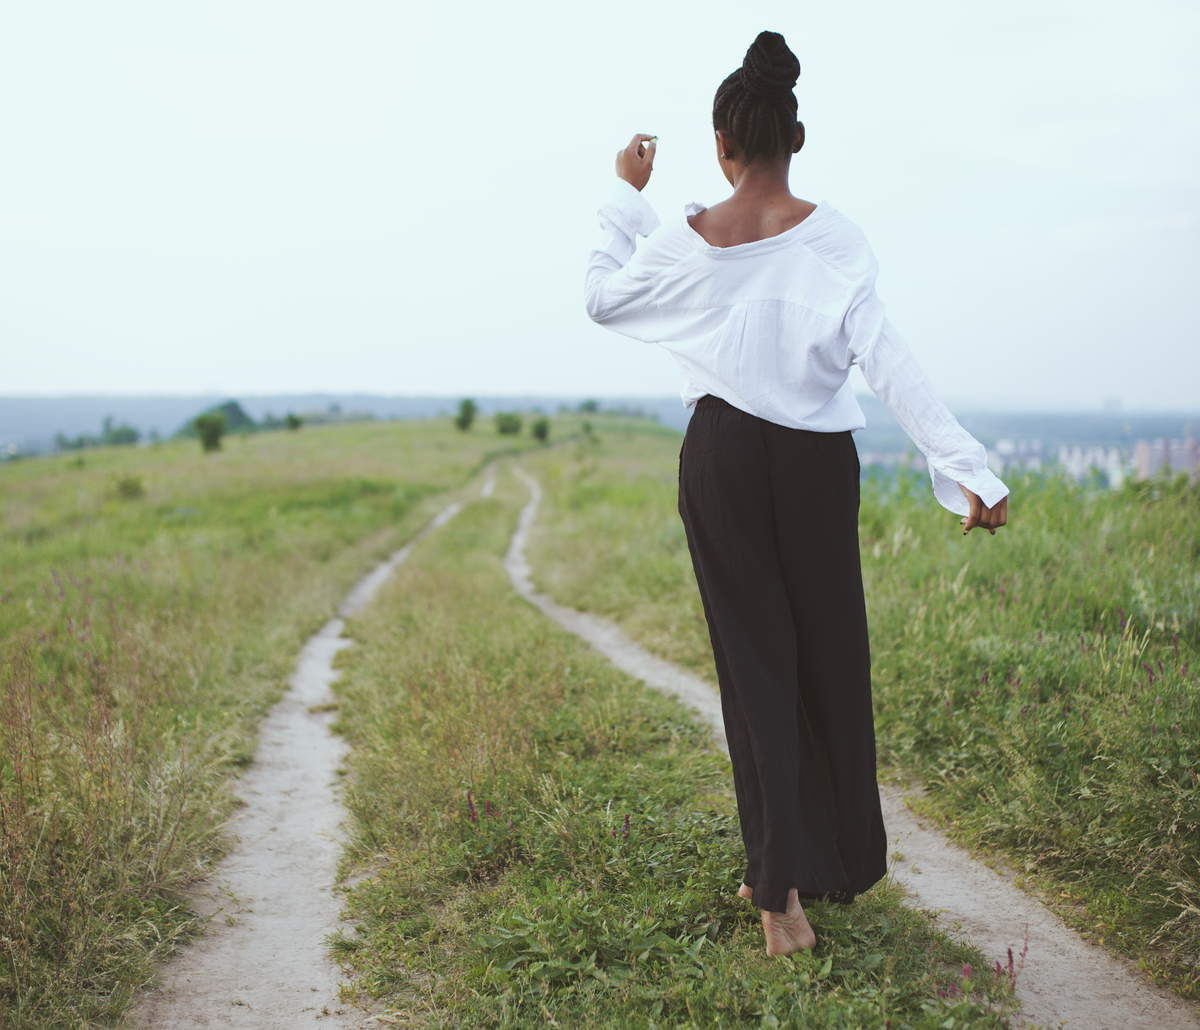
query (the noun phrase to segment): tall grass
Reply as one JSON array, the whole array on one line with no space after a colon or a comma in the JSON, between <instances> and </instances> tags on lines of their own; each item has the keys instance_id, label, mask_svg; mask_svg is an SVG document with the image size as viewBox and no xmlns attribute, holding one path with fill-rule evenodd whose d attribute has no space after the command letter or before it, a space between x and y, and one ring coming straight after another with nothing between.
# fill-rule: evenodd
<instances>
[{"instance_id":1,"label":"tall grass","mask_svg":"<svg viewBox=\"0 0 1200 1030\"><path fill-rule=\"evenodd\" d=\"M184 888L209 870L227 845L224 825L234 803L228 777L253 756L256 720L280 696L300 645L328 616L353 580L426 519L430 494L462 483L498 448L495 438L457 433L447 422L344 426L241 438L216 455L203 456L193 442L146 448L99 449L0 467L0 1027L73 1027L120 1014L180 936L196 930ZM141 491L120 488L135 478Z\"/></svg>"},{"instance_id":2,"label":"tall grass","mask_svg":"<svg viewBox=\"0 0 1200 1030\"><path fill-rule=\"evenodd\" d=\"M872 635L877 732L881 761L898 775L917 776L927 788L927 808L958 841L1009 861L1023 878L1087 936L1141 960L1149 975L1192 997L1200 987L1200 661L1200 492L1182 479L1128 485L1116 493L1046 477L1022 477L1012 484L1010 525L993 538L977 531L964 539L956 519L936 505L922 476L867 478L862 493L860 540ZM612 616L652 649L712 677L711 652L675 502L678 437L630 430L604 433L601 444L535 459L547 489L546 508L531 549L536 580L559 600Z\"/></svg>"},{"instance_id":3,"label":"tall grass","mask_svg":"<svg viewBox=\"0 0 1200 1030\"><path fill-rule=\"evenodd\" d=\"M350 630L357 646L341 654L339 727L353 745L346 802L357 820L347 896L358 929L334 940L356 972L358 989L386 1003L384 1020L433 1027L577 1027L597 1030L642 1027L999 1027L1008 988L981 970L981 956L939 935L928 917L902 905L896 887L884 883L849 909L815 903L808 913L821 940L817 953L768 962L756 910L734 896L744 867L727 760L713 750L709 731L678 704L630 680L515 595L500 565L526 491L505 473L492 500L476 503L427 540ZM964 989L964 964L975 965Z\"/></svg>"}]
</instances>

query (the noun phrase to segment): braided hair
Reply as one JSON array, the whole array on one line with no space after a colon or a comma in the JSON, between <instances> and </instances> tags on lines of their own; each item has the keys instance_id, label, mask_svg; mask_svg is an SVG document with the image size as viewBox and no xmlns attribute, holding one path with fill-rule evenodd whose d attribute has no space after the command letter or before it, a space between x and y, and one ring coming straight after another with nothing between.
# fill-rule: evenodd
<instances>
[{"instance_id":1,"label":"braided hair","mask_svg":"<svg viewBox=\"0 0 1200 1030\"><path fill-rule=\"evenodd\" d=\"M713 126L732 140L743 152L743 158L748 163L760 157L777 158L791 154L795 143L797 120L797 101L793 90L800 73L800 64L780 33L765 31L760 33L747 51L742 66L727 77L717 89L713 109Z\"/></svg>"}]
</instances>

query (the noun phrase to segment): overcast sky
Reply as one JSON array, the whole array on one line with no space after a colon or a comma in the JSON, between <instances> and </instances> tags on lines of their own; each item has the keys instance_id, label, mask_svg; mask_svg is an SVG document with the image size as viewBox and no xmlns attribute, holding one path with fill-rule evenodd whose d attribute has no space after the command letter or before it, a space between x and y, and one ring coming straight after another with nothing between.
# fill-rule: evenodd
<instances>
[{"instance_id":1,"label":"overcast sky","mask_svg":"<svg viewBox=\"0 0 1200 1030\"><path fill-rule=\"evenodd\" d=\"M791 170L796 195L829 202L864 228L882 265L878 288L896 324L948 400L975 406L1093 410L1115 397L1128 409L1200 409L1200 5L1186 2L758 2L456 3L59 3L5 4L0 19L0 394L361 391L387 393L664 394L681 386L669 355L590 325L582 309L582 273L617 150L636 130L660 134L659 159L646 195L662 214L728 195L713 154L710 116L713 91L763 27L783 32L803 65L797 94L809 141Z\"/></svg>"}]
</instances>

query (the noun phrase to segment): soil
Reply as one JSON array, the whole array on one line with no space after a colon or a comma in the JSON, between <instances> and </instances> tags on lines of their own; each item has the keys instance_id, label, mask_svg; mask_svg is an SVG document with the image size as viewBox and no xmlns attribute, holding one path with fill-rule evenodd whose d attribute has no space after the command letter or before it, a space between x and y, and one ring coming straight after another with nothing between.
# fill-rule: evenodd
<instances>
[{"instance_id":1,"label":"soil","mask_svg":"<svg viewBox=\"0 0 1200 1030\"><path fill-rule=\"evenodd\" d=\"M1011 877L984 865L917 817L907 803L917 790L885 786L879 790L893 854L892 875L912 891L913 904L935 912L943 928L966 938L989 958L1007 966L1010 947L1020 969L1016 986L1022 1014L1013 1023L1081 1030L1198 1030L1197 1007L1166 989L1147 983L1131 964L1086 941L1037 900L1016 886ZM714 687L696 675L649 653L608 619L558 605L535 589L524 551L541 496L540 484L518 467L515 471L530 490L530 500L523 509L504 564L516 591L559 625L585 640L624 672L691 705L712 725L717 744L726 751L719 697Z\"/></svg>"}]
</instances>

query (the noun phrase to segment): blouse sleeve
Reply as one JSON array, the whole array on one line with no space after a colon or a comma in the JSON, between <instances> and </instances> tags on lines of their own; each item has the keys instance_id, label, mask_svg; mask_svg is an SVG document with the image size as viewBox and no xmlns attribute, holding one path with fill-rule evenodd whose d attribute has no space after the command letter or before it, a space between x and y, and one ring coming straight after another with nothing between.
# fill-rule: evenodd
<instances>
[{"instance_id":1,"label":"blouse sleeve","mask_svg":"<svg viewBox=\"0 0 1200 1030\"><path fill-rule=\"evenodd\" d=\"M942 506L957 514L968 515L970 506L957 485L961 484L979 496L987 507L991 508L1010 492L1005 484L987 468L985 448L964 430L939 398L902 337L885 317L883 305L872 287L848 310L843 328L848 338L851 359L859 366L869 386L926 457L936 498Z\"/></svg>"},{"instance_id":2,"label":"blouse sleeve","mask_svg":"<svg viewBox=\"0 0 1200 1030\"><path fill-rule=\"evenodd\" d=\"M659 226L659 218L641 192L624 180L618 179L612 196L598 211L603 238L601 244L590 254L585 283L585 297L587 312L594 321L620 330L622 322L630 318L646 301L650 286L649 279L630 264L636 248L636 236L647 236Z\"/></svg>"}]
</instances>

